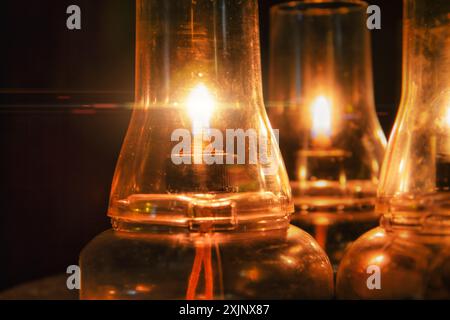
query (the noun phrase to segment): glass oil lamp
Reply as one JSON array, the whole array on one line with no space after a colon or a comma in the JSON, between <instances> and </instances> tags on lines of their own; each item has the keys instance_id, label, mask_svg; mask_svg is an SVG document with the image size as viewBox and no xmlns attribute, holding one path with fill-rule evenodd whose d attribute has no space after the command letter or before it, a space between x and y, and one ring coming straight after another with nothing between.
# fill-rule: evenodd
<instances>
[{"instance_id":1,"label":"glass oil lamp","mask_svg":"<svg viewBox=\"0 0 450 320\"><path fill-rule=\"evenodd\" d=\"M377 183L386 141L376 115L374 103L369 31L366 26L367 4L359 1L303 1L284 3L273 7L271 13L271 47L268 113L274 128L280 128L280 145L291 182L296 210L292 223L313 234L318 242L327 252L333 264L337 266L347 246L365 232L378 225L379 217L374 210Z\"/></svg>"},{"instance_id":2,"label":"glass oil lamp","mask_svg":"<svg viewBox=\"0 0 450 320\"><path fill-rule=\"evenodd\" d=\"M343 259L337 275L337 293L339 298L390 299L450 299L450 77L450 0L405 0L404 32L403 93L401 104L382 169L376 209L383 216L380 227L368 232L353 244Z\"/></svg>"},{"instance_id":3,"label":"glass oil lamp","mask_svg":"<svg viewBox=\"0 0 450 320\"><path fill-rule=\"evenodd\" d=\"M333 273L328 257L312 237L288 223L293 207L289 182L274 133L271 128L264 107L261 87L257 0L179 0L175 1L137 0L136 102L130 124L118 162L113 182L108 215L112 218L113 228L96 237L82 252L80 260L82 276L81 299L271 299L331 298L333 294Z\"/></svg>"}]
</instances>

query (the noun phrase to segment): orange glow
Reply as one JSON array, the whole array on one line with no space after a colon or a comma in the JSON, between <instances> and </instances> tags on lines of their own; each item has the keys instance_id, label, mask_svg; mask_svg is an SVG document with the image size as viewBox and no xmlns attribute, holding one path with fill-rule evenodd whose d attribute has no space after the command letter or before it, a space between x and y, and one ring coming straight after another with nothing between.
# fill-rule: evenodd
<instances>
[{"instance_id":1,"label":"orange glow","mask_svg":"<svg viewBox=\"0 0 450 320\"><path fill-rule=\"evenodd\" d=\"M385 255L383 254L379 254L375 256L371 259L371 264L381 265L384 261L385 259Z\"/></svg>"},{"instance_id":2,"label":"orange glow","mask_svg":"<svg viewBox=\"0 0 450 320\"><path fill-rule=\"evenodd\" d=\"M320 95L314 102L312 107L313 127L313 133L315 136L320 135L325 135L330 136L331 134L332 123L331 116L332 113L330 101L326 98Z\"/></svg>"},{"instance_id":3,"label":"orange glow","mask_svg":"<svg viewBox=\"0 0 450 320\"><path fill-rule=\"evenodd\" d=\"M210 128L210 121L215 105L215 101L205 85L199 83L191 92L187 100L187 109L192 122L192 133L194 137L193 147L194 163L198 164L202 164L203 149L204 145L203 136L205 129Z\"/></svg>"},{"instance_id":4,"label":"orange glow","mask_svg":"<svg viewBox=\"0 0 450 320\"><path fill-rule=\"evenodd\" d=\"M187 100L187 106L189 115L192 120L193 132L194 134L198 134L202 133L202 130L210 127L210 121L213 111L215 107L215 103L214 99L210 93L205 85L199 83L192 91L189 96Z\"/></svg>"},{"instance_id":5,"label":"orange glow","mask_svg":"<svg viewBox=\"0 0 450 320\"><path fill-rule=\"evenodd\" d=\"M445 120L446 123L449 128L450 126L450 104L447 109Z\"/></svg>"},{"instance_id":6,"label":"orange glow","mask_svg":"<svg viewBox=\"0 0 450 320\"><path fill-rule=\"evenodd\" d=\"M136 287L136 291L139 292L143 293L147 293L151 292L151 287L144 285L137 285Z\"/></svg>"},{"instance_id":7,"label":"orange glow","mask_svg":"<svg viewBox=\"0 0 450 320\"><path fill-rule=\"evenodd\" d=\"M315 184L316 187L320 187L322 188L327 187L329 183L328 182L324 180L319 180L321 181L317 181Z\"/></svg>"},{"instance_id":8,"label":"orange glow","mask_svg":"<svg viewBox=\"0 0 450 320\"><path fill-rule=\"evenodd\" d=\"M314 102L312 106L312 132L314 144L320 147L327 147L331 142L330 138L332 131L332 109L330 101L324 96L319 96Z\"/></svg>"},{"instance_id":9,"label":"orange glow","mask_svg":"<svg viewBox=\"0 0 450 320\"><path fill-rule=\"evenodd\" d=\"M281 255L280 258L288 265L293 266L291 265L296 265L296 261L290 256Z\"/></svg>"},{"instance_id":10,"label":"orange glow","mask_svg":"<svg viewBox=\"0 0 450 320\"><path fill-rule=\"evenodd\" d=\"M326 249L327 242L328 226L329 225L323 224L317 224L315 227L315 238L318 243L322 249Z\"/></svg>"},{"instance_id":11,"label":"orange glow","mask_svg":"<svg viewBox=\"0 0 450 320\"><path fill-rule=\"evenodd\" d=\"M246 272L246 274L250 280L254 281L258 281L260 277L260 273L258 269L256 268L252 268Z\"/></svg>"},{"instance_id":12,"label":"orange glow","mask_svg":"<svg viewBox=\"0 0 450 320\"><path fill-rule=\"evenodd\" d=\"M211 246L210 242L203 244L197 244L196 249L196 253L192 270L188 283L188 286L186 296L186 300L193 300L197 299L196 294L198 284L203 265L204 270L205 290L204 299L208 300L212 300L214 297L214 278L212 263Z\"/></svg>"}]
</instances>

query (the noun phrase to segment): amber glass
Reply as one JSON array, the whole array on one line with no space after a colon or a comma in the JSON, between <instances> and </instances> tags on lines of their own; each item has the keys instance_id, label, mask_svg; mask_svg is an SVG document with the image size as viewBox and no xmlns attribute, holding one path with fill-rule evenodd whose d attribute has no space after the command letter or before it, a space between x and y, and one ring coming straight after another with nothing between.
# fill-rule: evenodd
<instances>
[{"instance_id":1,"label":"amber glass","mask_svg":"<svg viewBox=\"0 0 450 320\"><path fill-rule=\"evenodd\" d=\"M402 100L383 166L376 209L383 217L380 227L368 233L354 243L343 259L337 277L337 293L339 298L431 299L450 299L450 104L450 2L446 0L406 0L404 24L404 72ZM367 284L369 267L378 268L381 279L380 288L370 290Z\"/></svg>"},{"instance_id":2,"label":"amber glass","mask_svg":"<svg viewBox=\"0 0 450 320\"><path fill-rule=\"evenodd\" d=\"M175 1L137 0L136 101L128 132L118 161L112 188L108 215L112 218L113 228L94 239L82 252L80 261L82 273L81 298L86 299L231 299L288 298L330 298L333 293L332 272L328 257L309 235L288 224L293 207L289 182L274 133L271 128L263 104L261 86L257 0L179 0Z\"/></svg>"},{"instance_id":3,"label":"amber glass","mask_svg":"<svg viewBox=\"0 0 450 320\"><path fill-rule=\"evenodd\" d=\"M326 250L335 266L339 262L347 245L358 237L378 224L379 216L373 211L380 168L386 142L377 118L374 105L370 43L370 35L366 26L367 14L367 4L359 1L301 1L273 6L271 13L271 36L269 102L268 112L273 126L280 129L280 145L286 164L291 182L296 210L293 223L310 232Z\"/></svg>"}]
</instances>

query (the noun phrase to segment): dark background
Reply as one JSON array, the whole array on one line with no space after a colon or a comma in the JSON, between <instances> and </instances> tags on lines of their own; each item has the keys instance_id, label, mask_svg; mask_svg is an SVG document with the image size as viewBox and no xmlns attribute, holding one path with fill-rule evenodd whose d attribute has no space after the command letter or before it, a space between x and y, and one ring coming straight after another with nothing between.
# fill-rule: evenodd
<instances>
[{"instance_id":1,"label":"dark background","mask_svg":"<svg viewBox=\"0 0 450 320\"><path fill-rule=\"evenodd\" d=\"M77 263L78 255L84 245L97 234L110 227L106 214L110 186L115 164L130 116L130 108L123 107L133 101L134 79L134 0L47 0L33 1L1 0L0 5L0 125L0 290L22 282L57 273L64 273L68 265ZM400 97L401 77L401 56L402 0L373 0L368 3L380 5L382 12L382 29L372 31L374 76L377 110L386 134L390 132ZM269 6L281 0L260 0L263 77L267 80L269 37ZM73 3L82 8L82 31L69 31L66 27L66 8Z\"/></svg>"}]
</instances>

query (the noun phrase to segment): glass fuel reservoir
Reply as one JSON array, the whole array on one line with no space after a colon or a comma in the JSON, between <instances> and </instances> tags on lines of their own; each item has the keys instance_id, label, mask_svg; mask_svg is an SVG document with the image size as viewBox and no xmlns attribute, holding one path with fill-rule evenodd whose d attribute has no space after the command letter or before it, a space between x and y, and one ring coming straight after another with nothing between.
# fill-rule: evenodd
<instances>
[{"instance_id":1,"label":"glass fuel reservoir","mask_svg":"<svg viewBox=\"0 0 450 320\"><path fill-rule=\"evenodd\" d=\"M257 0L179 0L175 1L137 0L136 99L133 114L118 162L112 187L109 212L114 227L90 241L81 254L80 262L82 275L81 299L272 299L331 298L333 294L333 275L329 260L318 244L304 231L288 224L293 208L289 182L274 134L265 113L261 89Z\"/></svg>"}]
</instances>

